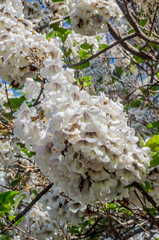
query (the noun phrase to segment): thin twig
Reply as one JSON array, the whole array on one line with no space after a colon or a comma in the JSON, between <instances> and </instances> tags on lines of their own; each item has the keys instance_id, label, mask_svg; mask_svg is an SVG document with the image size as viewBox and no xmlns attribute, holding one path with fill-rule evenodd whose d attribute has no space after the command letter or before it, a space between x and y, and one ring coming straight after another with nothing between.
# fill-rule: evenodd
<instances>
[{"instance_id":1,"label":"thin twig","mask_svg":"<svg viewBox=\"0 0 159 240\"><path fill-rule=\"evenodd\" d=\"M148 215L151 219L154 224L158 227L159 227L159 225L155 220L152 215L151 215L147 209L144 205L139 196L140 195L138 195L136 190L134 190L135 194L137 197L143 208L147 213Z\"/></svg>"},{"instance_id":2,"label":"thin twig","mask_svg":"<svg viewBox=\"0 0 159 240\"><path fill-rule=\"evenodd\" d=\"M159 7L159 5L157 5L154 15L152 22L151 29L150 27L149 37L151 35L153 28L154 24L157 14Z\"/></svg>"},{"instance_id":3,"label":"thin twig","mask_svg":"<svg viewBox=\"0 0 159 240\"><path fill-rule=\"evenodd\" d=\"M8 95L8 90L6 82L5 85L5 90L8 104L9 107L12 115L13 115L13 111L11 105Z\"/></svg>"},{"instance_id":4,"label":"thin twig","mask_svg":"<svg viewBox=\"0 0 159 240\"><path fill-rule=\"evenodd\" d=\"M47 27L55 24L70 18L70 16L67 16L67 17L56 19L52 21L41 26L35 28L35 31L39 32L43 29Z\"/></svg>"},{"instance_id":5,"label":"thin twig","mask_svg":"<svg viewBox=\"0 0 159 240\"><path fill-rule=\"evenodd\" d=\"M130 185L132 186L139 190L145 197L149 203L151 203L158 211L159 213L159 208L154 200L142 187L141 185L140 187L140 184L136 182L134 182Z\"/></svg>"},{"instance_id":6,"label":"thin twig","mask_svg":"<svg viewBox=\"0 0 159 240\"><path fill-rule=\"evenodd\" d=\"M46 81L45 77L44 79L43 77L43 81L40 92L36 100L33 105L34 107L40 103L40 98L43 93L44 89L44 85Z\"/></svg>"},{"instance_id":7,"label":"thin twig","mask_svg":"<svg viewBox=\"0 0 159 240\"><path fill-rule=\"evenodd\" d=\"M122 41L120 44L124 49L128 51L132 54L137 56L143 59L149 60L153 60L158 63L159 59L158 57L151 54L150 53L148 54L144 52L139 51L139 50L129 43L125 41ZM118 40L122 39L121 35L119 34L111 23L106 24L108 25L108 29L111 34L114 38L114 39L118 41ZM136 35L137 36L138 36L137 32Z\"/></svg>"},{"instance_id":8,"label":"thin twig","mask_svg":"<svg viewBox=\"0 0 159 240\"><path fill-rule=\"evenodd\" d=\"M40 192L31 202L32 203L29 203L27 207L14 218L8 226L3 229L4 232L5 228L7 228L11 227L11 224L14 224L28 212L33 206L45 193L49 191L49 189L53 186L53 182L51 183Z\"/></svg>"},{"instance_id":9,"label":"thin twig","mask_svg":"<svg viewBox=\"0 0 159 240\"><path fill-rule=\"evenodd\" d=\"M10 221L1 216L0 217L1 218L7 222L13 227L17 229L17 230L21 232L28 237L30 238L28 239L37 240L36 238L32 237L26 232L20 228L11 223Z\"/></svg>"},{"instance_id":10,"label":"thin twig","mask_svg":"<svg viewBox=\"0 0 159 240\"><path fill-rule=\"evenodd\" d=\"M117 0L116 1L117 5L118 5L125 17L128 21L130 24L134 29L138 36L142 38L144 40L152 43L159 44L159 40L152 37L147 36L144 32L141 32L143 31L139 28L135 19L131 13L125 0L124 0L124 4L123 5L123 1Z\"/></svg>"}]
</instances>

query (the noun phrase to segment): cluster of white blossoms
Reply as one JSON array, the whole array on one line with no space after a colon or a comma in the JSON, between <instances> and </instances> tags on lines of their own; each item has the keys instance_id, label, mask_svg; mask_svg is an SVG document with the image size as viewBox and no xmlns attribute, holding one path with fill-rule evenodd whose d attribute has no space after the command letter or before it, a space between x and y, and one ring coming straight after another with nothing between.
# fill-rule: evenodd
<instances>
[{"instance_id":1,"label":"cluster of white blossoms","mask_svg":"<svg viewBox=\"0 0 159 240\"><path fill-rule=\"evenodd\" d=\"M27 232L31 236L36 238L39 240L43 240L44 236L49 240L55 240L64 239L63 231L67 237L69 235L67 228L68 221L74 225L75 225L81 222L81 217L83 216L84 212L87 208L87 206L82 206L78 203L75 203L64 196L63 197L62 193L57 186L53 186L50 192L49 192L40 199L27 214L26 218L19 224L20 228ZM27 193L23 199L23 203L30 201L30 194ZM32 182L32 188L35 183L35 181ZM25 239L22 235L20 239Z\"/></svg>"},{"instance_id":2,"label":"cluster of white blossoms","mask_svg":"<svg viewBox=\"0 0 159 240\"><path fill-rule=\"evenodd\" d=\"M58 182L58 186L72 199L77 202L93 204L97 201L113 200L118 193L122 199L122 195L128 196L128 189L124 188L135 180L140 182L144 177L144 173L149 165L150 160L148 147L140 149L137 145L138 138L134 136L135 131L127 125L127 118L119 101L115 102L109 99L103 94L99 96L90 96L87 92L72 84L74 81L72 70L63 70L62 63L58 60L53 61L49 59L45 63L45 67L41 71L42 77L47 79L48 83L45 84L45 98L41 103L40 107L43 108L44 116L42 119L37 119L38 114L35 108L29 108L24 102L15 115L15 134L24 140L36 153L35 159L38 165L45 174L52 178L54 182Z\"/></svg>"},{"instance_id":3,"label":"cluster of white blossoms","mask_svg":"<svg viewBox=\"0 0 159 240\"><path fill-rule=\"evenodd\" d=\"M52 57L52 59L59 57L61 53L59 47L58 41L54 39L46 40L44 36L33 31L33 26L31 22L24 19L22 2L19 0L16 1L12 0L1 0L0 3L0 70L2 79L9 82L14 86L18 83L23 84L27 76L28 77L35 77L39 70L43 65L44 59L48 57Z\"/></svg>"},{"instance_id":4,"label":"cluster of white blossoms","mask_svg":"<svg viewBox=\"0 0 159 240\"><path fill-rule=\"evenodd\" d=\"M70 13L72 25L73 30L76 32L80 34L87 35L95 35L98 33L105 32L107 29L107 22L111 19L119 19L123 16L118 6L115 2L114 0L110 0L106 1L102 0L97 1L95 0L77 0L75 5L71 13Z\"/></svg>"},{"instance_id":5,"label":"cluster of white blossoms","mask_svg":"<svg viewBox=\"0 0 159 240\"><path fill-rule=\"evenodd\" d=\"M27 19L33 23L34 28L42 26L49 23L50 22L50 18L53 17L53 13L51 13L49 9L46 9L40 1L28 1L22 0L22 1L24 8L24 15L25 19ZM47 30L44 27L45 31Z\"/></svg>"},{"instance_id":6,"label":"cluster of white blossoms","mask_svg":"<svg viewBox=\"0 0 159 240\"><path fill-rule=\"evenodd\" d=\"M49 212L46 208L44 208L43 204L39 202L37 202L33 207L29 213L27 214L25 218L19 226L25 231L32 237L36 237L36 239L41 240L45 239L44 238L44 236L46 240L62 240L65 238L61 230L60 232L60 228L64 230L66 236L67 234L67 225L62 222L62 219L60 222L56 221L56 216L52 217ZM26 239L23 234L20 237L21 240ZM51 211L52 209L52 207L50 207ZM54 213L52 210L52 215Z\"/></svg>"},{"instance_id":7,"label":"cluster of white blossoms","mask_svg":"<svg viewBox=\"0 0 159 240\"><path fill-rule=\"evenodd\" d=\"M75 3L75 0L64 0L60 2L61 1L54 2L51 0L41 0L41 1L44 5L45 6L49 9L52 10L50 11L56 15L57 13L59 17L60 16L64 16L65 17L70 12L73 7Z\"/></svg>"}]
</instances>

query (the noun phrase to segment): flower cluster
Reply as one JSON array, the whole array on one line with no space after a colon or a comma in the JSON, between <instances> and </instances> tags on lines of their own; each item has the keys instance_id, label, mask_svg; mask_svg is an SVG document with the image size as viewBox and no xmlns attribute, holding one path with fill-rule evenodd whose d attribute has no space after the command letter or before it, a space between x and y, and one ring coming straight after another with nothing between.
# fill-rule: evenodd
<instances>
[{"instance_id":1,"label":"flower cluster","mask_svg":"<svg viewBox=\"0 0 159 240\"><path fill-rule=\"evenodd\" d=\"M24 18L27 19L32 22L34 27L39 27L49 23L49 20L52 16L52 14L49 9L47 9L43 6L41 2L37 1L29 1L22 0L22 1L24 8Z\"/></svg>"},{"instance_id":2,"label":"flower cluster","mask_svg":"<svg viewBox=\"0 0 159 240\"><path fill-rule=\"evenodd\" d=\"M23 84L27 76L28 77L35 77L39 70L43 65L44 59L50 56L53 59L60 56L59 44L57 40L50 39L50 41L46 40L44 36L33 31L33 27L31 22L24 19L22 2L17 0L18 1L10 0L2 0L0 3L0 70L2 79L9 82L14 86L18 83Z\"/></svg>"},{"instance_id":3,"label":"flower cluster","mask_svg":"<svg viewBox=\"0 0 159 240\"><path fill-rule=\"evenodd\" d=\"M56 15L58 14L58 16L64 16L68 15L68 14L71 10L75 3L75 0L64 0L60 2L61 1L54 2L51 0L44 0L40 1L49 9L52 10L50 11Z\"/></svg>"},{"instance_id":4,"label":"flower cluster","mask_svg":"<svg viewBox=\"0 0 159 240\"><path fill-rule=\"evenodd\" d=\"M107 23L110 19L114 18L119 19L122 15L120 10L115 1L110 0L106 1L102 0L97 1L95 0L78 0L75 5L70 15L72 23L72 27L74 31L80 34L87 35L95 35L98 33L105 32L107 29Z\"/></svg>"},{"instance_id":5,"label":"flower cluster","mask_svg":"<svg viewBox=\"0 0 159 240\"><path fill-rule=\"evenodd\" d=\"M44 111L44 118L40 120L35 121L37 113L33 107L29 109L25 103L22 105L20 110L16 112L15 129L15 133L29 144L36 153L35 159L39 167L55 181L67 195L75 201L79 201L85 204L88 203L93 204L97 201L113 200L117 194L124 196L128 195L128 190L123 187L130 184L135 180L141 181L148 166L150 160L148 148L141 148L137 147L138 138L134 134L134 130L127 125L127 118L119 101L115 102L109 99L103 94L99 96L91 96L85 91L78 88L79 87L71 84L74 80L71 70L62 70L62 63L57 60L53 61L47 60L44 67L41 71L42 77L47 78L48 83L45 84L45 98L40 105Z\"/></svg>"},{"instance_id":6,"label":"flower cluster","mask_svg":"<svg viewBox=\"0 0 159 240\"><path fill-rule=\"evenodd\" d=\"M62 193L58 187L53 186L52 190L41 198L39 202L38 201L20 224L20 227L32 236L38 239L43 239L44 235L46 236L48 240L56 239L60 240L64 239L63 233L67 236L69 235L67 229L67 222L73 223L73 225L77 224L81 221L80 218L83 214L87 207L86 206L82 206L78 203L75 203L66 197L62 195ZM23 203L28 201L30 199L30 195L27 193L23 199ZM43 232L43 235L40 233Z\"/></svg>"}]
</instances>

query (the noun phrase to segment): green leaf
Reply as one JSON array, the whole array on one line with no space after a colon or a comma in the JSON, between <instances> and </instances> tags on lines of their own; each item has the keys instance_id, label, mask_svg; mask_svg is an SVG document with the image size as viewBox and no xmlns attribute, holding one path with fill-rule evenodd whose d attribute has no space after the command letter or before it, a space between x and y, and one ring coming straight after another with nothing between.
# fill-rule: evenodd
<instances>
[{"instance_id":1,"label":"green leaf","mask_svg":"<svg viewBox=\"0 0 159 240\"><path fill-rule=\"evenodd\" d=\"M130 34L136 32L134 31L136 30L132 29L127 33Z\"/></svg>"},{"instance_id":2,"label":"green leaf","mask_svg":"<svg viewBox=\"0 0 159 240\"><path fill-rule=\"evenodd\" d=\"M99 50L101 50L106 48L110 45L106 44L99 44Z\"/></svg>"},{"instance_id":3,"label":"green leaf","mask_svg":"<svg viewBox=\"0 0 159 240\"><path fill-rule=\"evenodd\" d=\"M15 186L18 185L20 178L16 178L18 179L12 181L10 184L11 186Z\"/></svg>"},{"instance_id":4,"label":"green leaf","mask_svg":"<svg viewBox=\"0 0 159 240\"><path fill-rule=\"evenodd\" d=\"M151 186L149 182L147 181L143 182L145 183L145 187L144 185L143 187L146 191L151 192L152 188L151 190Z\"/></svg>"},{"instance_id":5,"label":"green leaf","mask_svg":"<svg viewBox=\"0 0 159 240\"><path fill-rule=\"evenodd\" d=\"M23 96L19 98L9 98L10 104L12 109L15 111L20 108L21 104L25 101L26 101L26 98ZM8 103L6 103L2 106L9 107Z\"/></svg>"},{"instance_id":6,"label":"green leaf","mask_svg":"<svg viewBox=\"0 0 159 240\"><path fill-rule=\"evenodd\" d=\"M90 54L86 51L81 49L79 52L79 57L83 59L87 59L89 56L90 58Z\"/></svg>"},{"instance_id":7,"label":"green leaf","mask_svg":"<svg viewBox=\"0 0 159 240\"><path fill-rule=\"evenodd\" d=\"M15 200L15 204L14 202L13 206L15 209L16 210L19 204L26 194L22 194L18 196L17 196Z\"/></svg>"},{"instance_id":8,"label":"green leaf","mask_svg":"<svg viewBox=\"0 0 159 240\"><path fill-rule=\"evenodd\" d=\"M79 82L82 82L82 84L84 87L88 87L93 83L89 81L93 78L89 76L85 76L79 80L81 81Z\"/></svg>"},{"instance_id":9,"label":"green leaf","mask_svg":"<svg viewBox=\"0 0 159 240\"><path fill-rule=\"evenodd\" d=\"M90 76L84 76L84 77L80 79L80 81L85 82L89 81L93 78Z\"/></svg>"},{"instance_id":10,"label":"green leaf","mask_svg":"<svg viewBox=\"0 0 159 240\"><path fill-rule=\"evenodd\" d=\"M150 148L151 150L151 151L155 152L159 151L159 135L155 135L147 141L145 145L145 146Z\"/></svg>"},{"instance_id":11,"label":"green leaf","mask_svg":"<svg viewBox=\"0 0 159 240\"><path fill-rule=\"evenodd\" d=\"M19 191L6 191L8 192L4 192L0 194L0 203L2 204L7 202L13 199L16 195L20 193Z\"/></svg>"},{"instance_id":12,"label":"green leaf","mask_svg":"<svg viewBox=\"0 0 159 240\"><path fill-rule=\"evenodd\" d=\"M74 69L81 69L88 68L90 66L90 62L87 62L79 66L73 67L71 68Z\"/></svg>"},{"instance_id":13,"label":"green leaf","mask_svg":"<svg viewBox=\"0 0 159 240\"><path fill-rule=\"evenodd\" d=\"M134 55L134 57L133 55L134 59L138 62L136 63L143 63L143 62L142 58L140 58Z\"/></svg>"},{"instance_id":14,"label":"green leaf","mask_svg":"<svg viewBox=\"0 0 159 240\"><path fill-rule=\"evenodd\" d=\"M70 230L68 231L72 234L76 234L80 232L79 229L79 227L77 226L72 226Z\"/></svg>"},{"instance_id":15,"label":"green leaf","mask_svg":"<svg viewBox=\"0 0 159 240\"><path fill-rule=\"evenodd\" d=\"M85 50L86 50L90 49L91 45L88 43L86 42L82 44L81 43L80 47Z\"/></svg>"},{"instance_id":16,"label":"green leaf","mask_svg":"<svg viewBox=\"0 0 159 240\"><path fill-rule=\"evenodd\" d=\"M3 240L10 240L10 237L9 236L1 235L0 233L0 239Z\"/></svg>"},{"instance_id":17,"label":"green leaf","mask_svg":"<svg viewBox=\"0 0 159 240\"><path fill-rule=\"evenodd\" d=\"M14 225L16 226L26 217L24 216L20 218Z\"/></svg>"},{"instance_id":18,"label":"green leaf","mask_svg":"<svg viewBox=\"0 0 159 240\"><path fill-rule=\"evenodd\" d=\"M87 220L85 221L84 221L81 225L83 229L87 226L90 225L91 220Z\"/></svg>"},{"instance_id":19,"label":"green leaf","mask_svg":"<svg viewBox=\"0 0 159 240\"><path fill-rule=\"evenodd\" d=\"M8 213L11 209L11 207L7 204L2 204L4 205L0 206L0 213Z\"/></svg>"},{"instance_id":20,"label":"green leaf","mask_svg":"<svg viewBox=\"0 0 159 240\"><path fill-rule=\"evenodd\" d=\"M30 152L25 148L21 148L21 151L24 153L30 158L36 154L34 152Z\"/></svg>"},{"instance_id":21,"label":"green leaf","mask_svg":"<svg viewBox=\"0 0 159 240\"><path fill-rule=\"evenodd\" d=\"M65 56L67 57L72 53L72 49L70 47L69 49L66 53L65 51Z\"/></svg>"},{"instance_id":22,"label":"green leaf","mask_svg":"<svg viewBox=\"0 0 159 240\"><path fill-rule=\"evenodd\" d=\"M108 203L107 206L107 208L113 209L117 209L118 208L116 204L112 203Z\"/></svg>"},{"instance_id":23,"label":"green leaf","mask_svg":"<svg viewBox=\"0 0 159 240\"><path fill-rule=\"evenodd\" d=\"M63 36L60 32L56 31L53 31L49 33L46 37L46 39L60 37L58 38L62 38L60 39L63 40Z\"/></svg>"},{"instance_id":24,"label":"green leaf","mask_svg":"<svg viewBox=\"0 0 159 240\"><path fill-rule=\"evenodd\" d=\"M138 108L141 104L141 101L139 100L133 100L130 104L130 106L134 108Z\"/></svg>"},{"instance_id":25,"label":"green leaf","mask_svg":"<svg viewBox=\"0 0 159 240\"><path fill-rule=\"evenodd\" d=\"M148 21L147 17L146 19L141 19L140 22L140 26L144 27Z\"/></svg>"},{"instance_id":26,"label":"green leaf","mask_svg":"<svg viewBox=\"0 0 159 240\"><path fill-rule=\"evenodd\" d=\"M38 193L36 189L32 189L34 190L31 190L31 194L34 194L36 197L38 194Z\"/></svg>"},{"instance_id":27,"label":"green leaf","mask_svg":"<svg viewBox=\"0 0 159 240\"><path fill-rule=\"evenodd\" d=\"M58 37L62 39L60 40L64 43L68 35L69 34L73 33L69 30L64 28L58 28L57 26L56 31L53 31L49 33L46 37L46 39L50 38L54 38Z\"/></svg>"},{"instance_id":28,"label":"green leaf","mask_svg":"<svg viewBox=\"0 0 159 240\"><path fill-rule=\"evenodd\" d=\"M157 72L157 76L159 79L159 72Z\"/></svg>"},{"instance_id":29,"label":"green leaf","mask_svg":"<svg viewBox=\"0 0 159 240\"><path fill-rule=\"evenodd\" d=\"M126 113L129 109L130 108L128 104L125 104L124 107L124 111L126 111Z\"/></svg>"},{"instance_id":30,"label":"green leaf","mask_svg":"<svg viewBox=\"0 0 159 240\"><path fill-rule=\"evenodd\" d=\"M141 135L138 133L139 140L141 147L144 147L143 139Z\"/></svg>"},{"instance_id":31,"label":"green leaf","mask_svg":"<svg viewBox=\"0 0 159 240\"><path fill-rule=\"evenodd\" d=\"M153 122L148 125L147 125L146 129L156 128L159 132L159 121L155 121L157 122Z\"/></svg>"},{"instance_id":32,"label":"green leaf","mask_svg":"<svg viewBox=\"0 0 159 240\"><path fill-rule=\"evenodd\" d=\"M123 67L118 67L117 65L116 69L117 67L117 71L120 78L123 73L125 71L121 68Z\"/></svg>"},{"instance_id":33,"label":"green leaf","mask_svg":"<svg viewBox=\"0 0 159 240\"><path fill-rule=\"evenodd\" d=\"M73 33L71 31L65 28L57 27L53 27L55 31L57 31L63 35L67 35Z\"/></svg>"},{"instance_id":34,"label":"green leaf","mask_svg":"<svg viewBox=\"0 0 159 240\"><path fill-rule=\"evenodd\" d=\"M100 40L98 36L95 37L99 43Z\"/></svg>"},{"instance_id":35,"label":"green leaf","mask_svg":"<svg viewBox=\"0 0 159 240\"><path fill-rule=\"evenodd\" d=\"M71 23L71 19L69 18L65 20L67 21L66 22L70 25Z\"/></svg>"},{"instance_id":36,"label":"green leaf","mask_svg":"<svg viewBox=\"0 0 159 240\"><path fill-rule=\"evenodd\" d=\"M150 163L150 168L155 167L159 165L159 152L156 152L152 154L152 159Z\"/></svg>"}]
</instances>

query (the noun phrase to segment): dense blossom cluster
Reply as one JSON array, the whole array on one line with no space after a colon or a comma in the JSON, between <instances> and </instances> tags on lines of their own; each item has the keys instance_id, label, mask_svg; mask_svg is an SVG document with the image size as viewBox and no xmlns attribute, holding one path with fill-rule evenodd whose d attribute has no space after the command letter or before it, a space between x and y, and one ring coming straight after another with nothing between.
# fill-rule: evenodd
<instances>
[{"instance_id":1,"label":"dense blossom cluster","mask_svg":"<svg viewBox=\"0 0 159 240\"><path fill-rule=\"evenodd\" d=\"M58 182L58 184L69 197L76 201L93 204L97 201L111 200L116 197L116 193L128 195L127 189L122 188L131 183L137 178L139 182L144 176L144 173L148 166L150 159L148 155L149 149L147 148L139 149L136 144L138 140L134 135L134 130L127 126L127 119L119 102L116 103L109 99L103 94L99 96L91 96L85 91L71 84L74 80L71 72L67 70L63 70L60 62L56 60L53 62L49 60L45 62L46 67L41 70L42 77L47 78L48 82L45 86L45 98L41 105L44 111L45 119L34 121L31 120L35 118L37 113L34 107L29 109L24 103L16 114L15 127L15 134L20 137L33 147L36 152L36 160L42 171L48 174L53 180Z\"/></svg>"},{"instance_id":2,"label":"dense blossom cluster","mask_svg":"<svg viewBox=\"0 0 159 240\"><path fill-rule=\"evenodd\" d=\"M80 218L84 213L85 209L86 211L86 206L82 206L78 203L74 203L72 200L68 201L68 199L64 196L62 196L62 192L60 191L58 187L54 186L53 187L52 191L48 193L37 203L36 204L27 215L27 216L24 220L20 225L20 227L32 236L35 237L40 240L41 239L43 240L44 235L47 237L45 238L49 240L53 240L57 239L60 240L64 239L63 231L66 236L69 236L67 228L67 223L68 221L73 223L74 225L79 223L81 221ZM24 203L24 201L28 201L29 197L26 196L23 200ZM40 233L43 232L43 235Z\"/></svg>"},{"instance_id":3,"label":"dense blossom cluster","mask_svg":"<svg viewBox=\"0 0 159 240\"><path fill-rule=\"evenodd\" d=\"M54 14L50 12L49 9L46 9L41 2L37 1L28 1L22 0L22 1L24 8L24 18L27 19L32 22L34 27L36 28L44 25L49 23L50 19L53 15Z\"/></svg>"},{"instance_id":4,"label":"dense blossom cluster","mask_svg":"<svg viewBox=\"0 0 159 240\"><path fill-rule=\"evenodd\" d=\"M52 10L50 11L56 15L57 14L59 16L64 16L68 15L68 14L71 10L73 7L75 3L75 0L65 0L61 2L60 1L54 2L51 0L41 0L41 1L44 5L45 6L49 9Z\"/></svg>"},{"instance_id":5,"label":"dense blossom cluster","mask_svg":"<svg viewBox=\"0 0 159 240\"><path fill-rule=\"evenodd\" d=\"M100 32L105 32L107 29L107 24L106 24L110 19L115 18L120 18L123 16L122 15L119 8L115 2L114 0L112 2L111 0L105 1L101 0L97 1L93 0L78 0L75 5L70 15L71 17L72 22L72 26L75 32L85 35L94 35Z\"/></svg>"},{"instance_id":6,"label":"dense blossom cluster","mask_svg":"<svg viewBox=\"0 0 159 240\"><path fill-rule=\"evenodd\" d=\"M43 62L46 57L50 56L53 60L60 55L59 47L58 41L51 39L50 41L46 40L44 36L33 31L33 27L31 22L25 19L23 13L23 7L21 1L14 1L4 0L0 2L0 56L0 68L1 76L5 81L12 82L13 86L18 83L23 84L27 76L28 77L35 77L40 68L43 66Z\"/></svg>"}]
</instances>

